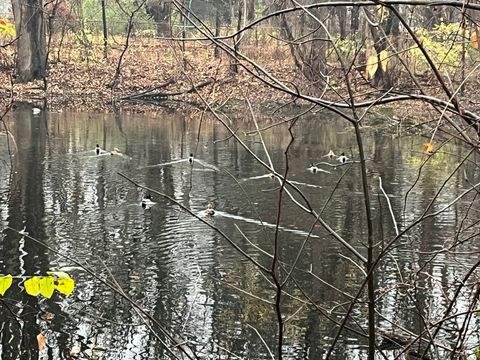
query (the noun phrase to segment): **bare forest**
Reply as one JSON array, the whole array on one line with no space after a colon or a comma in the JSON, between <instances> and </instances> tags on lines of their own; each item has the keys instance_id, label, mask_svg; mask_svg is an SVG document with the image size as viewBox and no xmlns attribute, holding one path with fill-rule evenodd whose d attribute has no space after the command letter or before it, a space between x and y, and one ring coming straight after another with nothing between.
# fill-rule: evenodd
<instances>
[{"instance_id":1,"label":"bare forest","mask_svg":"<svg viewBox=\"0 0 480 360\"><path fill-rule=\"evenodd\" d=\"M128 358L151 359L480 359L480 227L479 223L480 165L480 1L419 0L349 1L245 0L0 0L0 249L0 359L113 359ZM169 278L153 244L136 254L128 240L140 233L163 240L171 231L195 251L195 261L179 262L190 249L176 250L176 269ZM123 246L87 256L62 240L81 233L87 248L118 241ZM106 227L97 233L86 225L64 225L88 223L90 206L97 206ZM132 206L109 214L109 207L141 202L140 222L132 227ZM102 340L100 329L114 329L129 325L119 342ZM152 278L174 279L191 265L181 284L146 286ZM95 343L82 330L82 320L94 314ZM94 294L117 310L108 312L85 295ZM208 265L198 260L213 248L219 250ZM29 198L42 205L29 211ZM89 196L89 177L96 181ZM74 113L70 123L61 116ZM22 266L30 256L33 266Z\"/></svg>"}]
</instances>

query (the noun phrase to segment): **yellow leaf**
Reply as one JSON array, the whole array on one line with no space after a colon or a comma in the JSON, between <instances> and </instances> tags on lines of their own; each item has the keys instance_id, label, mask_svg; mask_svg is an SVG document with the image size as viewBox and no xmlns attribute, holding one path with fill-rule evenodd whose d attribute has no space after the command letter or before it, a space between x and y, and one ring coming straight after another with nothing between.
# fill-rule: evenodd
<instances>
[{"instance_id":1,"label":"yellow leaf","mask_svg":"<svg viewBox=\"0 0 480 360\"><path fill-rule=\"evenodd\" d=\"M28 279L24 282L24 286L27 293L28 294L33 296L37 296L40 292L40 278L36 276L34 276L29 279Z\"/></svg>"},{"instance_id":2,"label":"yellow leaf","mask_svg":"<svg viewBox=\"0 0 480 360\"><path fill-rule=\"evenodd\" d=\"M75 282L74 281L67 273L60 271L52 271L47 273L55 277L55 288L61 293L67 296L69 296L73 291L75 286Z\"/></svg>"},{"instance_id":3,"label":"yellow leaf","mask_svg":"<svg viewBox=\"0 0 480 360\"><path fill-rule=\"evenodd\" d=\"M75 284L74 280L72 278L68 277L69 278L59 278L56 283L55 288L61 293L67 296L68 296L73 292Z\"/></svg>"},{"instance_id":4,"label":"yellow leaf","mask_svg":"<svg viewBox=\"0 0 480 360\"><path fill-rule=\"evenodd\" d=\"M40 280L40 293L46 298L50 298L52 295L55 289L54 282L54 278L51 276L43 276Z\"/></svg>"},{"instance_id":5,"label":"yellow leaf","mask_svg":"<svg viewBox=\"0 0 480 360\"><path fill-rule=\"evenodd\" d=\"M7 275L5 276L1 276L0 279L0 294L2 297L11 285L12 283L12 277L11 275Z\"/></svg>"},{"instance_id":6,"label":"yellow leaf","mask_svg":"<svg viewBox=\"0 0 480 360\"><path fill-rule=\"evenodd\" d=\"M478 49L478 40L477 33L475 32L471 35L470 40L471 43L473 48Z\"/></svg>"},{"instance_id":7,"label":"yellow leaf","mask_svg":"<svg viewBox=\"0 0 480 360\"><path fill-rule=\"evenodd\" d=\"M372 78L375 74L378 68L378 59L376 53L375 55L371 55L367 60L366 71L366 75L367 79Z\"/></svg>"},{"instance_id":8,"label":"yellow leaf","mask_svg":"<svg viewBox=\"0 0 480 360\"><path fill-rule=\"evenodd\" d=\"M44 350L46 347L46 340L45 336L41 333L37 335L38 348L40 352Z\"/></svg>"},{"instance_id":9,"label":"yellow leaf","mask_svg":"<svg viewBox=\"0 0 480 360\"><path fill-rule=\"evenodd\" d=\"M379 53L379 57L382 70L385 72L387 71L387 67L389 60L389 53L387 50L383 50Z\"/></svg>"},{"instance_id":10,"label":"yellow leaf","mask_svg":"<svg viewBox=\"0 0 480 360\"><path fill-rule=\"evenodd\" d=\"M423 145L424 151L425 153L430 154L433 152L433 144L431 143L424 143Z\"/></svg>"}]
</instances>

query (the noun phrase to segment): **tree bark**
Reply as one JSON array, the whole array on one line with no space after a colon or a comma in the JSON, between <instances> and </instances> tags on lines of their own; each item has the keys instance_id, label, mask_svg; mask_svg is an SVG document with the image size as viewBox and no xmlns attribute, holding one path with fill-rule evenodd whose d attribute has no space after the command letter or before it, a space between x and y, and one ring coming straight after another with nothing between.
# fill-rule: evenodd
<instances>
[{"instance_id":1,"label":"tree bark","mask_svg":"<svg viewBox=\"0 0 480 360\"><path fill-rule=\"evenodd\" d=\"M246 9L247 14L245 15L248 22L252 22L255 18L255 0L248 0L247 5L247 11Z\"/></svg>"},{"instance_id":2,"label":"tree bark","mask_svg":"<svg viewBox=\"0 0 480 360\"><path fill-rule=\"evenodd\" d=\"M347 16L347 7L337 7L333 9L338 18L338 22L339 30L338 28L339 34L341 39L346 39L347 37L347 30L346 26Z\"/></svg>"},{"instance_id":3,"label":"tree bark","mask_svg":"<svg viewBox=\"0 0 480 360\"><path fill-rule=\"evenodd\" d=\"M219 10L217 9L215 13L216 14L215 19L215 36L216 38L220 36L221 27L221 23L220 14ZM220 57L220 55L221 49L217 46L215 46L214 53L214 57L216 58Z\"/></svg>"},{"instance_id":4,"label":"tree bark","mask_svg":"<svg viewBox=\"0 0 480 360\"><path fill-rule=\"evenodd\" d=\"M161 1L149 0L146 4L146 12L155 20L156 24L157 35L162 37L171 35L169 21L171 14L171 3L167 1Z\"/></svg>"},{"instance_id":5,"label":"tree bark","mask_svg":"<svg viewBox=\"0 0 480 360\"><path fill-rule=\"evenodd\" d=\"M400 35L399 26L399 20L388 8L388 17L378 27L376 26L368 25L374 43L373 45L377 54L377 55L388 48L387 36L393 39ZM389 88L395 85L391 72L385 72L381 66L379 66L373 79L373 84L376 86L380 86L385 88ZM398 6L394 7L398 9Z\"/></svg>"},{"instance_id":6,"label":"tree bark","mask_svg":"<svg viewBox=\"0 0 480 360\"><path fill-rule=\"evenodd\" d=\"M359 10L360 10L359 6L353 6L351 10L351 18L350 29L352 34L355 34L359 29L359 18L360 14Z\"/></svg>"},{"instance_id":7,"label":"tree bark","mask_svg":"<svg viewBox=\"0 0 480 360\"><path fill-rule=\"evenodd\" d=\"M17 41L16 76L15 82L24 83L39 79L44 79L46 76L46 42L42 0L12 0L16 32L19 37Z\"/></svg>"}]
</instances>

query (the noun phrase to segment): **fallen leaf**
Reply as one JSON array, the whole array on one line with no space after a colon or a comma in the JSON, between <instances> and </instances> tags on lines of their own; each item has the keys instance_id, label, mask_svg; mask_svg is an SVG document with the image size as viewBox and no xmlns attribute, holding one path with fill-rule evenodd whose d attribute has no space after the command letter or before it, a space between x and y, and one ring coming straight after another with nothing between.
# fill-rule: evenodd
<instances>
[{"instance_id":1,"label":"fallen leaf","mask_svg":"<svg viewBox=\"0 0 480 360\"><path fill-rule=\"evenodd\" d=\"M37 335L38 348L40 352L44 350L46 347L46 340L45 336L41 333Z\"/></svg>"}]
</instances>

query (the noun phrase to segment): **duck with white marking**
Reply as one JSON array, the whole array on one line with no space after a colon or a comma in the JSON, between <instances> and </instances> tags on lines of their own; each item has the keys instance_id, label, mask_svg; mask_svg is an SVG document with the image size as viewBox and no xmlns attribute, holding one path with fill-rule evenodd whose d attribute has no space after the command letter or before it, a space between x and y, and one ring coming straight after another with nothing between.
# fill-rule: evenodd
<instances>
[{"instance_id":1,"label":"duck with white marking","mask_svg":"<svg viewBox=\"0 0 480 360\"><path fill-rule=\"evenodd\" d=\"M118 148L114 147L113 150L111 150L110 154L113 155L119 155L121 156L122 154Z\"/></svg>"},{"instance_id":2,"label":"duck with white marking","mask_svg":"<svg viewBox=\"0 0 480 360\"><path fill-rule=\"evenodd\" d=\"M151 208L152 206L156 204L156 202L153 202L150 194L146 194L143 198L141 202L141 204L142 208L147 209Z\"/></svg>"},{"instance_id":3,"label":"duck with white marking","mask_svg":"<svg viewBox=\"0 0 480 360\"><path fill-rule=\"evenodd\" d=\"M331 160L335 158L336 155L331 149L327 154L322 157L327 157Z\"/></svg>"},{"instance_id":4,"label":"duck with white marking","mask_svg":"<svg viewBox=\"0 0 480 360\"><path fill-rule=\"evenodd\" d=\"M342 163L346 163L349 159L345 154L343 151L337 159L338 161Z\"/></svg>"},{"instance_id":5,"label":"duck with white marking","mask_svg":"<svg viewBox=\"0 0 480 360\"><path fill-rule=\"evenodd\" d=\"M204 161L194 157L193 153L189 153L189 157L170 161L162 163L144 166L140 168L148 168L161 167L168 166L185 162L188 162L192 167L194 164L198 164L206 170L209 171L220 171L220 169L219 168Z\"/></svg>"},{"instance_id":6,"label":"duck with white marking","mask_svg":"<svg viewBox=\"0 0 480 360\"><path fill-rule=\"evenodd\" d=\"M307 170L312 173L315 174L318 172L321 172L331 174L329 171L323 169L316 166L313 162Z\"/></svg>"},{"instance_id":7,"label":"duck with white marking","mask_svg":"<svg viewBox=\"0 0 480 360\"><path fill-rule=\"evenodd\" d=\"M213 216L215 213L215 211L212 204L210 203L209 203L205 211L205 214L209 216Z\"/></svg>"},{"instance_id":8,"label":"duck with white marking","mask_svg":"<svg viewBox=\"0 0 480 360\"><path fill-rule=\"evenodd\" d=\"M110 151L110 155L115 156L113 155L129 160L133 159L132 158L122 153L119 149L120 148L114 147L113 150ZM103 152L103 150L100 151Z\"/></svg>"}]
</instances>

